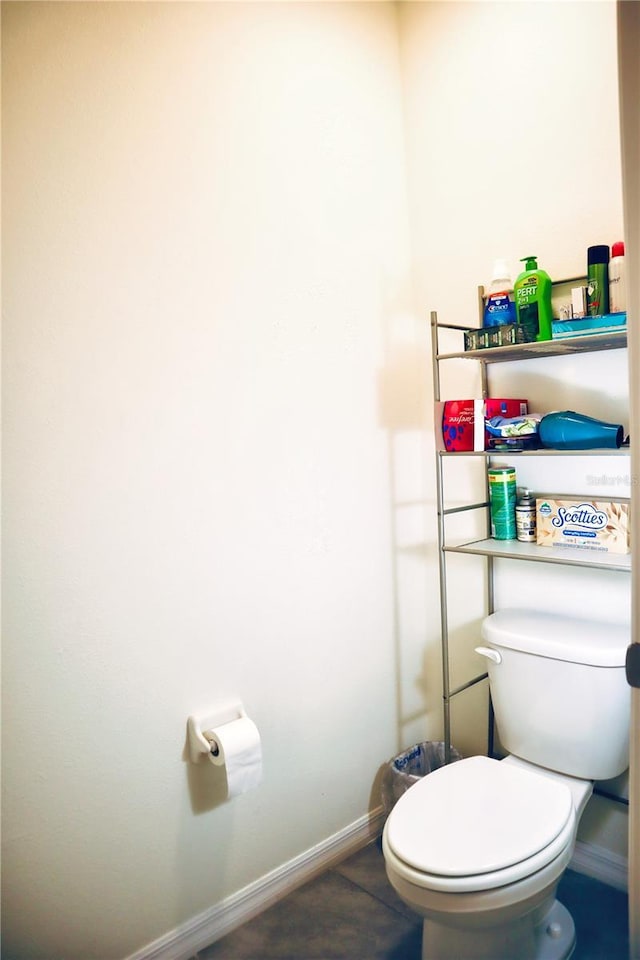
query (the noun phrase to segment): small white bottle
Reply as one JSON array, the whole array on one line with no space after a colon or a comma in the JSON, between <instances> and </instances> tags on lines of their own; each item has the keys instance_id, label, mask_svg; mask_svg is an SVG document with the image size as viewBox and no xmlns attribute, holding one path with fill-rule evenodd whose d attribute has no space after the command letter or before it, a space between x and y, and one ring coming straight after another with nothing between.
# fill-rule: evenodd
<instances>
[{"instance_id":1,"label":"small white bottle","mask_svg":"<svg viewBox=\"0 0 640 960\"><path fill-rule=\"evenodd\" d=\"M615 242L612 247L612 254L609 263L609 307L610 313L625 312L626 308L625 269L624 246L624 242Z\"/></svg>"},{"instance_id":2,"label":"small white bottle","mask_svg":"<svg viewBox=\"0 0 640 960\"><path fill-rule=\"evenodd\" d=\"M536 543L536 502L528 489L523 487L519 490L519 494L515 508L516 528L517 541L532 543Z\"/></svg>"}]
</instances>

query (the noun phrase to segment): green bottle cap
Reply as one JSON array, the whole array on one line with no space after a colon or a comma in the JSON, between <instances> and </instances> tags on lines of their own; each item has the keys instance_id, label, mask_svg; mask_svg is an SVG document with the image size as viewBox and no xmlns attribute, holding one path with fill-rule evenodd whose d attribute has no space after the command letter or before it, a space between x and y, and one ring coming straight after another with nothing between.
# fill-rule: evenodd
<instances>
[{"instance_id":1,"label":"green bottle cap","mask_svg":"<svg viewBox=\"0 0 640 960\"><path fill-rule=\"evenodd\" d=\"M537 256L528 256L524 258L521 258L521 262L526 262L526 266L525 269L528 270L537 269Z\"/></svg>"}]
</instances>

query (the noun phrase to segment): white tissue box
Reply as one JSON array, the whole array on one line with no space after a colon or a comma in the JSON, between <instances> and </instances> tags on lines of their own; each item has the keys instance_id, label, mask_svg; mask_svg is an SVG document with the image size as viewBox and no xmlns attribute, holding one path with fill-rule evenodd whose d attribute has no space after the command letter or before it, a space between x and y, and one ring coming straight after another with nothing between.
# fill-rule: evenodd
<instances>
[{"instance_id":1,"label":"white tissue box","mask_svg":"<svg viewBox=\"0 0 640 960\"><path fill-rule=\"evenodd\" d=\"M554 547L571 546L606 553L627 554L630 550L629 504L621 501L592 501L584 499L568 499L536 498L536 524L537 544L541 546Z\"/></svg>"}]
</instances>

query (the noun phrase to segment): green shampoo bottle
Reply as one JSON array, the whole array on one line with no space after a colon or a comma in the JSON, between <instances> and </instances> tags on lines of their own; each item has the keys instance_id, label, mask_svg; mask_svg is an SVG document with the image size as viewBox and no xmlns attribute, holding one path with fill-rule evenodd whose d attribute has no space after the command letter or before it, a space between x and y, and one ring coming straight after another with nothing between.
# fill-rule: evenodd
<instances>
[{"instance_id":1,"label":"green shampoo bottle","mask_svg":"<svg viewBox=\"0 0 640 960\"><path fill-rule=\"evenodd\" d=\"M551 298L552 284L549 275L537 266L537 257L529 256L521 259L525 264L525 270L518 276L514 285L514 293L516 308L517 322L528 327L528 339L533 339L537 341L550 340L552 336L552 313Z\"/></svg>"}]
</instances>

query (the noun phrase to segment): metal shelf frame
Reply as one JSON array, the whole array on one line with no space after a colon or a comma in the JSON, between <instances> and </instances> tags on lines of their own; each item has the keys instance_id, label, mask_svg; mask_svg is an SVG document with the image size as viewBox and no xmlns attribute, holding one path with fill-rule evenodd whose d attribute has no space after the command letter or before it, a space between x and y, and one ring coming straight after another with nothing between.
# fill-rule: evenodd
<instances>
[{"instance_id":1,"label":"metal shelf frame","mask_svg":"<svg viewBox=\"0 0 640 960\"><path fill-rule=\"evenodd\" d=\"M626 330L615 329L610 331L537 342L510 345L440 354L435 355L437 360L458 359L471 359L485 363L492 363L577 354L625 348L627 344L627 335ZM437 324L439 328L463 331L471 328L448 324Z\"/></svg>"},{"instance_id":2,"label":"metal shelf frame","mask_svg":"<svg viewBox=\"0 0 640 960\"><path fill-rule=\"evenodd\" d=\"M447 582L447 554L479 555L487 560L487 586L486 607L489 613L494 612L494 559L508 559L586 567L621 572L631 572L631 555L595 553L589 555L577 548L546 548L517 541L499 541L491 538L488 481L485 486L485 499L476 503L447 508L445 502L444 463L448 458L483 457L489 462L491 457L503 457L506 451L483 451L453 452L438 450L436 454L436 488L443 695L445 763L451 760L451 702L454 697L488 678L485 672L456 687L451 688ZM439 330L453 330L461 333L470 327L438 322L437 311L430 314L434 405L441 401L440 362L453 359L475 360L481 364L482 398L488 398L488 368L489 364L626 348L627 343L626 329L563 339L449 353L440 352ZM447 544L446 518L454 514L482 510L486 518L486 538L456 545ZM629 456L629 447L618 449L564 451L544 449L508 452L510 457L570 456ZM493 708L489 696L488 737L488 753L493 754ZM479 288L479 306L482 306L483 289Z\"/></svg>"}]
</instances>

